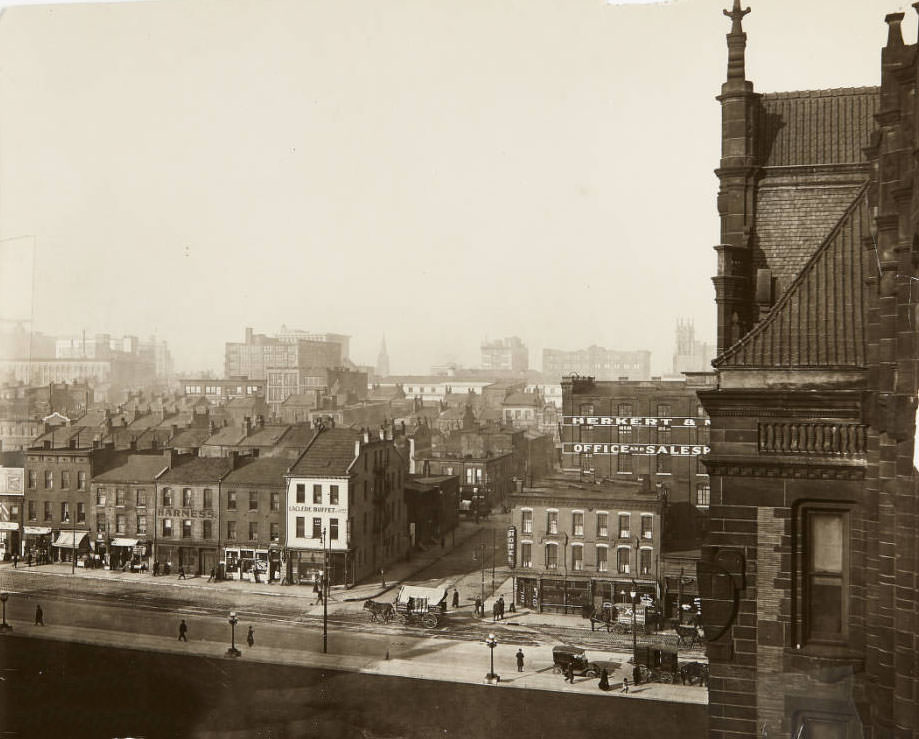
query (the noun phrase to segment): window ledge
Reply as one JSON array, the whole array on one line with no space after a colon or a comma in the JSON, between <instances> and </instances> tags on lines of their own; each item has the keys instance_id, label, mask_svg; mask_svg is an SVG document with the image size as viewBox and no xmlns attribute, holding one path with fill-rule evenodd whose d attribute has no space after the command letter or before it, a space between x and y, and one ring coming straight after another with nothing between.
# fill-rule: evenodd
<instances>
[{"instance_id":1,"label":"window ledge","mask_svg":"<svg viewBox=\"0 0 919 739\"><path fill-rule=\"evenodd\" d=\"M855 672L860 672L864 670L864 654L859 652L847 645L811 644L797 649L786 648L785 652L789 667L794 671L814 673L815 677L823 682L835 682Z\"/></svg>"}]
</instances>

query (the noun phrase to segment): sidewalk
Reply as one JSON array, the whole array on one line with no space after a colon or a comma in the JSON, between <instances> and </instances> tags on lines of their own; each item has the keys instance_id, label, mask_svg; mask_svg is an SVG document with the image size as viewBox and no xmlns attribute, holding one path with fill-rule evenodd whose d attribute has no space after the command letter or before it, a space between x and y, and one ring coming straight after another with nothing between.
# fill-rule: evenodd
<instances>
[{"instance_id":1,"label":"sidewalk","mask_svg":"<svg viewBox=\"0 0 919 739\"><path fill-rule=\"evenodd\" d=\"M311 587L298 585L283 586L278 583L254 583L236 580L225 580L210 583L206 577L189 576L184 580L180 580L175 572L154 577L151 572L141 573L124 572L119 570L87 569L77 566L74 573L70 563L59 563L28 566L21 562L14 569L11 562L1 562L0 569L13 577L20 572L71 578L171 587L241 592L246 594L289 597L315 601L316 596ZM441 558L449 555L454 549L478 533L479 528L468 522L460 522L455 537L455 542L443 549L436 547L414 553L410 560L403 560L389 564L385 570L385 588L380 581L371 580L350 587L336 586L330 587L330 602L350 602L378 598L400 586Z\"/></svg>"},{"instance_id":2,"label":"sidewalk","mask_svg":"<svg viewBox=\"0 0 919 739\"><path fill-rule=\"evenodd\" d=\"M242 648L242 660L272 664L280 664L471 684L486 684L485 673L489 665L487 652L480 642L438 642L436 648L429 649L415 646L401 647L396 643L383 655L319 653L298 648L267 646L262 639L253 649ZM551 647L525 645L525 670L517 673L514 657L518 646L507 640L496 649L495 670L501 677L497 687L591 694L600 698L641 699L700 704L708 703L708 690L698 686L671 685L654 683L631 687L628 695L621 691L622 677L631 677L631 667L622 660L623 655L594 653L593 657L620 664L609 676L611 691L599 691L597 678L575 677L574 684L566 682L561 674L553 672ZM148 634L55 625L41 627L17 623L14 631L0 635L0 639L17 638L38 638L111 647L215 658L224 658L228 645L224 642L197 640L178 642L172 638Z\"/></svg>"}]
</instances>

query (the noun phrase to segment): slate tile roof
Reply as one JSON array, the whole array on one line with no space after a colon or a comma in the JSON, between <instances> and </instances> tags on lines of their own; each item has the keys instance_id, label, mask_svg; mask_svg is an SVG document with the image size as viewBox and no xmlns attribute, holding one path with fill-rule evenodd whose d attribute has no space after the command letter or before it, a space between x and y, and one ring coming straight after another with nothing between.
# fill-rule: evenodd
<instances>
[{"instance_id":1,"label":"slate tile roof","mask_svg":"<svg viewBox=\"0 0 919 739\"><path fill-rule=\"evenodd\" d=\"M863 367L865 363L865 280L877 267L871 253L865 251L861 239L869 233L869 218L866 183L859 191L839 222L830 232L794 281L763 320L712 363L717 368L745 367L752 368L818 368Z\"/></svg>"},{"instance_id":2,"label":"slate tile roof","mask_svg":"<svg viewBox=\"0 0 919 739\"><path fill-rule=\"evenodd\" d=\"M839 221L859 191L862 184L827 184L818 177L797 177L773 186L763 182L757 190L756 201L756 237L753 262L754 268L770 268L776 281L776 296L782 295L812 256L816 248Z\"/></svg>"},{"instance_id":3,"label":"slate tile roof","mask_svg":"<svg viewBox=\"0 0 919 739\"><path fill-rule=\"evenodd\" d=\"M229 473L222 482L226 484L243 485L273 485L279 487L283 487L285 483L285 474L292 463L290 459L279 457L258 457L249 459L241 459L237 468Z\"/></svg>"},{"instance_id":4,"label":"slate tile roof","mask_svg":"<svg viewBox=\"0 0 919 739\"><path fill-rule=\"evenodd\" d=\"M874 118L879 109L880 95L878 86L774 93L762 94L757 110L755 124L757 131L757 161L762 166L781 166L854 163L864 161L862 148L868 145L876 124Z\"/></svg>"},{"instance_id":5,"label":"slate tile roof","mask_svg":"<svg viewBox=\"0 0 919 739\"><path fill-rule=\"evenodd\" d=\"M225 457L195 457L189 461L172 468L161 477L159 481L165 483L205 483L218 481L232 469L232 459Z\"/></svg>"},{"instance_id":6,"label":"slate tile roof","mask_svg":"<svg viewBox=\"0 0 919 739\"><path fill-rule=\"evenodd\" d=\"M93 482L152 482L156 476L168 467L168 463L161 454L153 454L147 455L133 454L127 456L121 463L103 473L93 477Z\"/></svg>"},{"instance_id":7,"label":"slate tile roof","mask_svg":"<svg viewBox=\"0 0 919 739\"><path fill-rule=\"evenodd\" d=\"M354 429L336 427L325 430L318 434L310 445L291 468L291 474L299 476L343 476L348 474L348 468L354 460L355 442L361 438L361 431Z\"/></svg>"}]
</instances>

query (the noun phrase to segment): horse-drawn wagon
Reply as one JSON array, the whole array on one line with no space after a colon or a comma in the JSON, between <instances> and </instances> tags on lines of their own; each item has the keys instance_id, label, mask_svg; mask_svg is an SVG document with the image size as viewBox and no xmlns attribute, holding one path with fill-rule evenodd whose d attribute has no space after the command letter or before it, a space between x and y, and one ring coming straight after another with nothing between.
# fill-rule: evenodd
<instances>
[{"instance_id":1,"label":"horse-drawn wagon","mask_svg":"<svg viewBox=\"0 0 919 739\"><path fill-rule=\"evenodd\" d=\"M442 587L432 588L406 585L401 588L394 604L395 614L403 625L420 624L426 628L435 628L440 621L440 617L446 610L447 589Z\"/></svg>"}]
</instances>

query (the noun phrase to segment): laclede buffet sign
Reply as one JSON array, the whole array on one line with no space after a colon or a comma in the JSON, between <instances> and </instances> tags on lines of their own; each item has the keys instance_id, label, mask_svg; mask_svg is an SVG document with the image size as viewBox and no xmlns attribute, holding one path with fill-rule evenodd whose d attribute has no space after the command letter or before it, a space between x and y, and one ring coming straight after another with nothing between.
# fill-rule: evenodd
<instances>
[{"instance_id":1,"label":"laclede buffet sign","mask_svg":"<svg viewBox=\"0 0 919 739\"><path fill-rule=\"evenodd\" d=\"M642 427L655 428L678 428L707 427L711 425L711 420L707 418L689 417L634 417L604 416L563 416L563 425L570 426Z\"/></svg>"}]
</instances>

